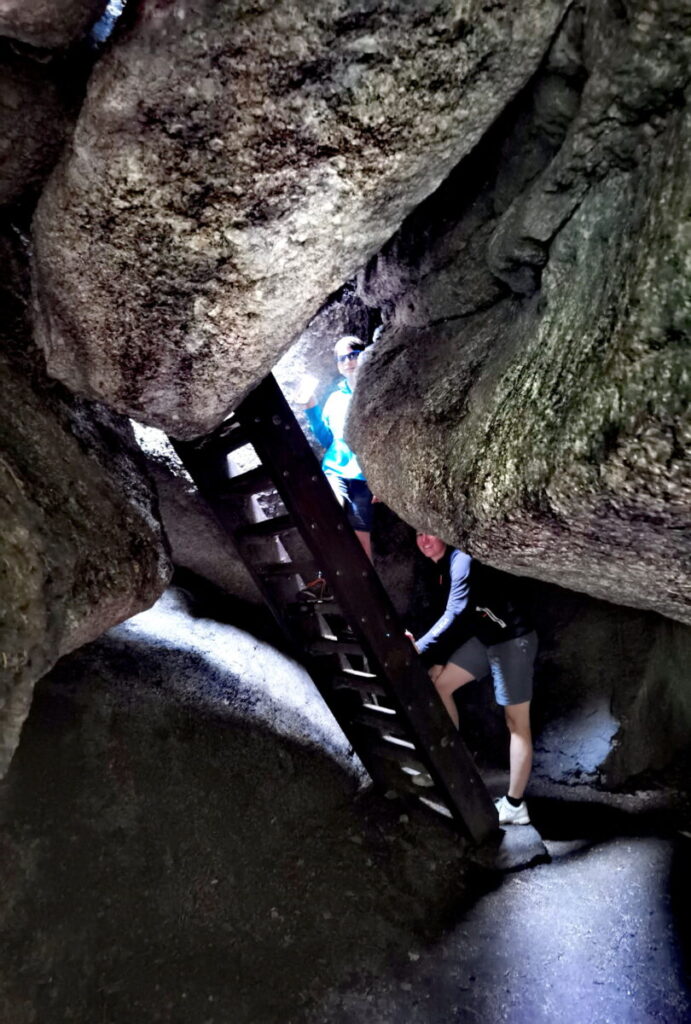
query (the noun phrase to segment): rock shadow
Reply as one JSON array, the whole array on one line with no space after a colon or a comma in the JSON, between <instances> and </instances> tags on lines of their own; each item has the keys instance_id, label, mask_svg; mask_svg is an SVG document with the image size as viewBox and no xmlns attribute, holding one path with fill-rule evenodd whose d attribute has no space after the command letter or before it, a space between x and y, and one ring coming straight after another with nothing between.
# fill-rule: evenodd
<instances>
[{"instance_id":1,"label":"rock shadow","mask_svg":"<svg viewBox=\"0 0 691 1024\"><path fill-rule=\"evenodd\" d=\"M181 662L174 652L112 634L64 659L40 685L16 757L0 792L3 813L5 881L0 906L6 953L0 989L0 1016L14 1023L162 1021L186 1023L300 1021L329 991L407 961L410 951L432 941L497 880L468 863L465 844L436 817L366 793L356 796L357 780L329 755L255 722L239 687L228 710L198 684L206 671L198 656ZM187 672L192 679L173 681L173 675ZM210 673L210 690L223 684Z\"/></svg>"}]
</instances>

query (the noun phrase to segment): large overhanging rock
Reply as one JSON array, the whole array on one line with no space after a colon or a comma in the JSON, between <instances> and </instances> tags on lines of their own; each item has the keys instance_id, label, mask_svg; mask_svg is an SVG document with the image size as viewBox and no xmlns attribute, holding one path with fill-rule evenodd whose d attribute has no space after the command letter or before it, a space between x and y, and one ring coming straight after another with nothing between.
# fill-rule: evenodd
<instances>
[{"instance_id":1,"label":"large overhanging rock","mask_svg":"<svg viewBox=\"0 0 691 1024\"><path fill-rule=\"evenodd\" d=\"M16 39L34 46L48 49L65 47L81 37L106 9L107 0L0 0L0 36Z\"/></svg>"},{"instance_id":2,"label":"large overhanging rock","mask_svg":"<svg viewBox=\"0 0 691 1024\"><path fill-rule=\"evenodd\" d=\"M37 337L47 356L49 372L77 391L181 438L209 431L252 383L265 374L330 293L348 279L474 144L534 71L567 5L565 0L505 0L476 11L475 4L390 2L374 6L351 2L254 4L175 0L166 4L142 4L136 20L96 66L70 151L45 190L35 218Z\"/></svg>"},{"instance_id":3,"label":"large overhanging rock","mask_svg":"<svg viewBox=\"0 0 691 1024\"><path fill-rule=\"evenodd\" d=\"M128 423L104 409L70 397L61 386L46 379L40 354L29 346L23 314L22 275L13 247L6 237L0 238L0 261L4 272L19 272L0 289L4 315L0 341L0 631L0 776L8 765L29 707L34 683L62 656L153 602L166 585L170 571L150 491Z\"/></svg>"},{"instance_id":4,"label":"large overhanging rock","mask_svg":"<svg viewBox=\"0 0 691 1024\"><path fill-rule=\"evenodd\" d=\"M485 156L495 153L496 163L468 167L469 191L443 191L418 213L363 275L362 292L388 312L390 326L364 363L352 408L350 437L375 491L412 524L427 528L499 567L690 622L688 511L691 505L688 465L688 346L691 309L688 224L691 133L683 89L689 78L684 44L689 38L688 7L641 1L627 5L626 21L618 4L591 4L586 17L581 74L573 58L573 23L500 137L488 140Z\"/></svg>"}]
</instances>

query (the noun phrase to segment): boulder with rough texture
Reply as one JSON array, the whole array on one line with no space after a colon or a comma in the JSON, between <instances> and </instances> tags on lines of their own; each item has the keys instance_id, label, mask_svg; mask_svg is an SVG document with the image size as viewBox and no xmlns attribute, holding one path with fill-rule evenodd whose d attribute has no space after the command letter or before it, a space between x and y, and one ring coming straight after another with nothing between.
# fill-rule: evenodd
<instances>
[{"instance_id":1,"label":"boulder with rough texture","mask_svg":"<svg viewBox=\"0 0 691 1024\"><path fill-rule=\"evenodd\" d=\"M226 593L254 604L262 602L258 589L230 541L187 473L168 439L158 430L135 425L136 438L146 457L148 470L156 484L161 519L171 548L171 557L174 564L186 569L209 581Z\"/></svg>"},{"instance_id":2,"label":"boulder with rough texture","mask_svg":"<svg viewBox=\"0 0 691 1024\"><path fill-rule=\"evenodd\" d=\"M72 388L179 438L208 432L253 383L262 377L333 291L342 285L473 146L535 70L567 5L563 0L508 1L481 6L446 2L363 4L350 2L260 4L175 0L166 4L144 4L95 68L70 150L45 189L35 217L37 335L52 374Z\"/></svg>"},{"instance_id":3,"label":"boulder with rough texture","mask_svg":"<svg viewBox=\"0 0 691 1024\"><path fill-rule=\"evenodd\" d=\"M0 36L18 40L36 47L49 49L66 47L81 37L106 9L107 0L0 0Z\"/></svg>"},{"instance_id":4,"label":"boulder with rough texture","mask_svg":"<svg viewBox=\"0 0 691 1024\"><path fill-rule=\"evenodd\" d=\"M351 411L350 438L374 490L411 524L429 529L495 566L691 622L689 509L691 504L688 349L691 321L689 222L691 129L683 92L689 77L687 42L691 35L691 13L682 4L637 0L625 8L613 2L576 7L531 86L436 195L422 206L362 275L361 294L384 311L389 326L365 359Z\"/></svg>"},{"instance_id":5,"label":"boulder with rough texture","mask_svg":"<svg viewBox=\"0 0 691 1024\"><path fill-rule=\"evenodd\" d=\"M48 176L58 157L68 129L73 120L70 104L60 81L61 61L50 58L40 60L28 53L24 54L0 39L0 206L21 199L28 190L36 191Z\"/></svg>"},{"instance_id":6,"label":"boulder with rough texture","mask_svg":"<svg viewBox=\"0 0 691 1024\"><path fill-rule=\"evenodd\" d=\"M13 271L0 290L5 317L0 334L0 668L0 775L5 770L19 737L20 730L29 708L34 684L58 658L152 603L167 584L169 568L151 491L128 423L101 407L73 398L59 385L47 379L40 354L29 345L24 314L23 280L28 272L7 236L0 238L0 255L4 272Z\"/></svg>"}]
</instances>

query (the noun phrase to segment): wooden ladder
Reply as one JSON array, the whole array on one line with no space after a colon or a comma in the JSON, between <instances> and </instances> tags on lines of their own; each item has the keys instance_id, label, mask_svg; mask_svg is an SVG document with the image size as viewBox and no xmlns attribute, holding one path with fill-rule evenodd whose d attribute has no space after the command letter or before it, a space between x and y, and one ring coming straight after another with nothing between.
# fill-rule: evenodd
<instances>
[{"instance_id":1,"label":"wooden ladder","mask_svg":"<svg viewBox=\"0 0 691 1024\"><path fill-rule=\"evenodd\" d=\"M268 377L248 395L232 416L213 433L191 442L171 441L195 483L228 534L291 645L297 659L303 663L377 787L411 795L433 809L455 820L473 841L482 842L497 830L497 813L471 757L450 720L377 575L363 551L306 438L273 376ZM305 585L321 577L330 592L320 599L321 583L305 592ZM238 472L230 471L242 456L253 460Z\"/></svg>"}]
</instances>

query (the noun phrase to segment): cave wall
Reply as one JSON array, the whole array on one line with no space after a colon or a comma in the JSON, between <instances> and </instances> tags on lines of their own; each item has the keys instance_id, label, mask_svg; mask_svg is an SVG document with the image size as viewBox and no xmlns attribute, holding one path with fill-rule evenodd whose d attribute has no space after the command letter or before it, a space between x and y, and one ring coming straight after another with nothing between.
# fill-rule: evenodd
<instances>
[{"instance_id":1,"label":"cave wall","mask_svg":"<svg viewBox=\"0 0 691 1024\"><path fill-rule=\"evenodd\" d=\"M650 609L682 621L691 622L689 507L691 503L688 349L691 320L688 231L691 132L687 105L689 10L679 4L638 1L626 4L609 2L575 4L534 79L478 147L413 214L360 275L361 296L382 311L386 328L362 366L348 433L374 490L408 521L436 533L499 568L534 577L621 604Z\"/></svg>"},{"instance_id":2,"label":"cave wall","mask_svg":"<svg viewBox=\"0 0 691 1024\"><path fill-rule=\"evenodd\" d=\"M156 501L128 421L100 405L77 399L56 382L48 380L42 357L33 345L27 314L28 297L27 242L15 228L0 232L0 302L4 313L0 329L0 578L0 776L4 772L15 747L31 701L34 683L64 654L97 637L105 629L150 605L165 587L171 572L157 515Z\"/></svg>"},{"instance_id":3,"label":"cave wall","mask_svg":"<svg viewBox=\"0 0 691 1024\"><path fill-rule=\"evenodd\" d=\"M613 605L550 585L531 583L526 590L541 642L534 713L536 736L535 776L572 784L592 781L606 788L631 786L638 776L647 776L666 768L688 751L691 734L691 679L688 668L691 652L691 628L653 613Z\"/></svg>"},{"instance_id":4,"label":"cave wall","mask_svg":"<svg viewBox=\"0 0 691 1024\"><path fill-rule=\"evenodd\" d=\"M101 404L79 399L47 375L44 358L34 343L30 310L31 244L28 227L32 209L75 124L87 79L98 52L86 35L105 8L105 0L6 0L0 14L0 410L0 777L9 763L31 703L34 685L60 658L153 602L167 585L171 570L154 492L128 422Z\"/></svg>"},{"instance_id":5,"label":"cave wall","mask_svg":"<svg viewBox=\"0 0 691 1024\"><path fill-rule=\"evenodd\" d=\"M0 206L18 202L30 194L37 194L56 161L74 118L73 104L62 80L66 64L61 56L38 54L0 37Z\"/></svg>"},{"instance_id":6,"label":"cave wall","mask_svg":"<svg viewBox=\"0 0 691 1024\"><path fill-rule=\"evenodd\" d=\"M107 0L4 0L0 9L0 37L9 38L43 50L57 50L65 48L79 40L98 20L106 10Z\"/></svg>"}]
</instances>

